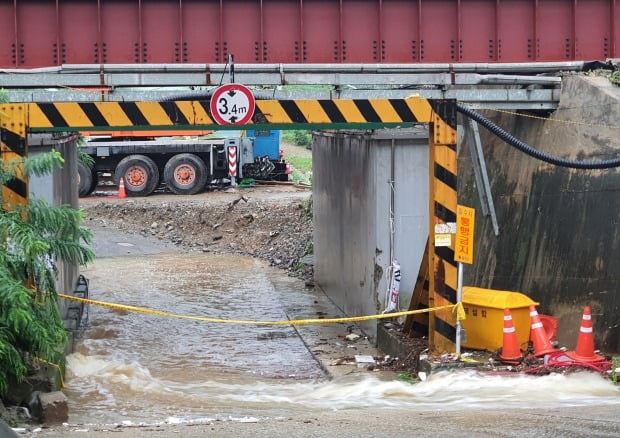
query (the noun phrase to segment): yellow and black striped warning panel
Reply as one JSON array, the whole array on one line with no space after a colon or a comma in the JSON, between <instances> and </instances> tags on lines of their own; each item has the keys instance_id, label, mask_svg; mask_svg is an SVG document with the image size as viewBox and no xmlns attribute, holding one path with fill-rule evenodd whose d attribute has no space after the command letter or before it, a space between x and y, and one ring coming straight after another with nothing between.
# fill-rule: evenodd
<instances>
[{"instance_id":1,"label":"yellow and black striped warning panel","mask_svg":"<svg viewBox=\"0 0 620 438\"><path fill-rule=\"evenodd\" d=\"M345 99L323 100L284 100L260 101L256 102L257 111L253 121L258 122L264 119L269 123L282 124L292 123L301 124L363 124L400 123L404 122L415 123L426 123L431 121L432 108L427 99L416 97L412 97L404 99L361 99L351 100Z\"/></svg>"},{"instance_id":2,"label":"yellow and black striped warning panel","mask_svg":"<svg viewBox=\"0 0 620 438\"><path fill-rule=\"evenodd\" d=\"M429 270L429 244L427 240L424 252L423 257L412 295L409 307L409 311L420 309L427 308L429 303L429 278L428 274ZM428 337L429 331L429 315L424 313L407 315L402 331L412 337Z\"/></svg>"},{"instance_id":3,"label":"yellow and black striped warning panel","mask_svg":"<svg viewBox=\"0 0 620 438\"><path fill-rule=\"evenodd\" d=\"M24 158L27 154L26 131L26 108L24 104L18 104L12 105L8 104L6 105L0 105L0 157L4 166L12 165L13 160ZM16 176L12 179L4 183L2 187L2 209L8 209L16 205L25 205L28 201L28 182L22 172L23 165L15 165Z\"/></svg>"},{"instance_id":4,"label":"yellow and black striped warning panel","mask_svg":"<svg viewBox=\"0 0 620 438\"><path fill-rule=\"evenodd\" d=\"M29 104L29 129L43 130L47 128L62 128L66 130L74 129L82 131L92 129L104 129L108 128L117 130L130 127L134 129L154 127L163 127L205 125L214 125L213 119L209 116L209 101L173 101L169 102L79 102L37 103Z\"/></svg>"},{"instance_id":5,"label":"yellow and black striped warning panel","mask_svg":"<svg viewBox=\"0 0 620 438\"><path fill-rule=\"evenodd\" d=\"M35 103L29 104L29 129L37 131L77 130L81 131L96 130L149 129L171 127L187 129L191 127L208 128L215 128L219 127L210 113L209 101L166 101L162 102L81 102ZM256 108L251 123L255 125L276 125L284 127L294 125L332 129L345 128L362 128L386 126L410 126L410 124L436 122L450 124L450 120L442 120L442 114L434 112L434 107L442 107L443 101L432 101L415 96L404 99L354 99L314 100L256 100Z\"/></svg>"},{"instance_id":6,"label":"yellow and black striped warning panel","mask_svg":"<svg viewBox=\"0 0 620 438\"><path fill-rule=\"evenodd\" d=\"M451 145L455 151L456 149L457 135L456 131L457 125L456 100L452 99L429 99L428 102L432 109L431 119L427 122L432 122L434 127L432 140L436 144L440 144Z\"/></svg>"},{"instance_id":7,"label":"yellow and black striped warning panel","mask_svg":"<svg viewBox=\"0 0 620 438\"><path fill-rule=\"evenodd\" d=\"M440 117L430 124L429 141L430 173L429 184L430 217L429 244L429 274L430 286L429 305L438 306L456 304L457 276L457 264L454 257L457 201L457 161L456 138L456 115L452 116L453 109L447 104L441 103L435 109ZM456 330L456 317L453 312L439 311L429 321L429 341L436 352L455 352Z\"/></svg>"}]
</instances>

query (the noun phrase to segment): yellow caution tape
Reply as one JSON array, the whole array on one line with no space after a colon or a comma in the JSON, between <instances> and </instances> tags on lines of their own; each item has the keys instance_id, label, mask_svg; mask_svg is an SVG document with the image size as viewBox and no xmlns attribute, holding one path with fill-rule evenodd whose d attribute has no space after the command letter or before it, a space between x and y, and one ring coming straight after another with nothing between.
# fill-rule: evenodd
<instances>
[{"instance_id":1,"label":"yellow caution tape","mask_svg":"<svg viewBox=\"0 0 620 438\"><path fill-rule=\"evenodd\" d=\"M445 309L454 309L458 315L464 314L461 304L459 311L459 304L434 307L430 308L373 315L351 317L311 319L268 321L242 320L183 315L141 307L118 304L58 294L60 298L114 309L175 318L217 323L235 324L258 325L300 325L317 324L338 323L357 322L378 319L392 318L414 314L432 312Z\"/></svg>"},{"instance_id":2,"label":"yellow caution tape","mask_svg":"<svg viewBox=\"0 0 620 438\"><path fill-rule=\"evenodd\" d=\"M48 365L55 367L57 369L60 380L60 384L61 390L65 388L62 372L59 365L54 363L49 362L43 359L36 357L35 357L37 361L41 362Z\"/></svg>"},{"instance_id":3,"label":"yellow caution tape","mask_svg":"<svg viewBox=\"0 0 620 438\"><path fill-rule=\"evenodd\" d=\"M466 315L462 302L457 302L454 306L454 312L456 312L456 316L458 321L462 321L466 319Z\"/></svg>"}]
</instances>

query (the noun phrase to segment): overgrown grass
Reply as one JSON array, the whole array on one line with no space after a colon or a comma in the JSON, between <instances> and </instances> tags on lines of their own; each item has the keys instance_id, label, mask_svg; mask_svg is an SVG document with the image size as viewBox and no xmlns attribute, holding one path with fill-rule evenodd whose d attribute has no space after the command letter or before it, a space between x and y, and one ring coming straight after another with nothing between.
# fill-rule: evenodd
<instances>
[{"instance_id":1,"label":"overgrown grass","mask_svg":"<svg viewBox=\"0 0 620 438\"><path fill-rule=\"evenodd\" d=\"M286 130L282 132L282 139L287 142L298 146L302 146L306 147L310 145L312 140L312 136L310 131L300 130Z\"/></svg>"},{"instance_id":2,"label":"overgrown grass","mask_svg":"<svg viewBox=\"0 0 620 438\"><path fill-rule=\"evenodd\" d=\"M312 170L312 158L308 157L294 156L288 156L287 159L291 165L301 172L308 172Z\"/></svg>"},{"instance_id":3,"label":"overgrown grass","mask_svg":"<svg viewBox=\"0 0 620 438\"><path fill-rule=\"evenodd\" d=\"M305 155L295 155L289 152L285 158L292 168L291 179L294 183L312 184L312 158L307 156L307 150ZM312 139L312 135L310 131L300 130L286 130L282 132L282 141L296 146L305 148L311 145Z\"/></svg>"},{"instance_id":4,"label":"overgrown grass","mask_svg":"<svg viewBox=\"0 0 620 438\"><path fill-rule=\"evenodd\" d=\"M304 157L291 155L286 157L287 161L288 161L292 168L291 178L294 183L299 183L312 184L312 159L309 157Z\"/></svg>"}]
</instances>

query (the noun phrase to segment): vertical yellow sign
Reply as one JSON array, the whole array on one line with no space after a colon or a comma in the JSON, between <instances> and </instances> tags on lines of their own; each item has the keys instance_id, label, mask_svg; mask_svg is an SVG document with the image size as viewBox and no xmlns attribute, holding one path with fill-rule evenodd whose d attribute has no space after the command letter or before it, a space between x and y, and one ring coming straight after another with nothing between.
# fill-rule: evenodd
<instances>
[{"instance_id":1,"label":"vertical yellow sign","mask_svg":"<svg viewBox=\"0 0 620 438\"><path fill-rule=\"evenodd\" d=\"M468 207L457 205L457 229L455 251L455 261L471 264L473 263L474 231L475 215L475 209Z\"/></svg>"}]
</instances>

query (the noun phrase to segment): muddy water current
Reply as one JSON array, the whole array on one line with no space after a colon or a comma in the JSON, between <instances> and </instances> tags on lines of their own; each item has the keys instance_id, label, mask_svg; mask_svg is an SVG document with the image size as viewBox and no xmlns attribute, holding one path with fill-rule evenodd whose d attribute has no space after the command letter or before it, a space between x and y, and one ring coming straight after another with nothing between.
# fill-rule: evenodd
<instances>
[{"instance_id":1,"label":"muddy water current","mask_svg":"<svg viewBox=\"0 0 620 438\"><path fill-rule=\"evenodd\" d=\"M188 422L208 421L214 419L235 419L240 421L334 409L361 408L461 409L492 407L551 407L597 403L619 403L620 393L610 382L594 374L552 375L544 377L506 377L464 373L439 373L416 385L392 379L379 379L369 371L329 380L293 327L207 323L91 306L87 328L68 361L67 395L70 401L70 422L76 424ZM305 289L303 283L250 258L195 254L170 253L136 257L113 257L100 259L84 273L90 280L92 299L188 315L247 320L287 320L290 309L308 309L307 316L312 319L316 292Z\"/></svg>"}]
</instances>

